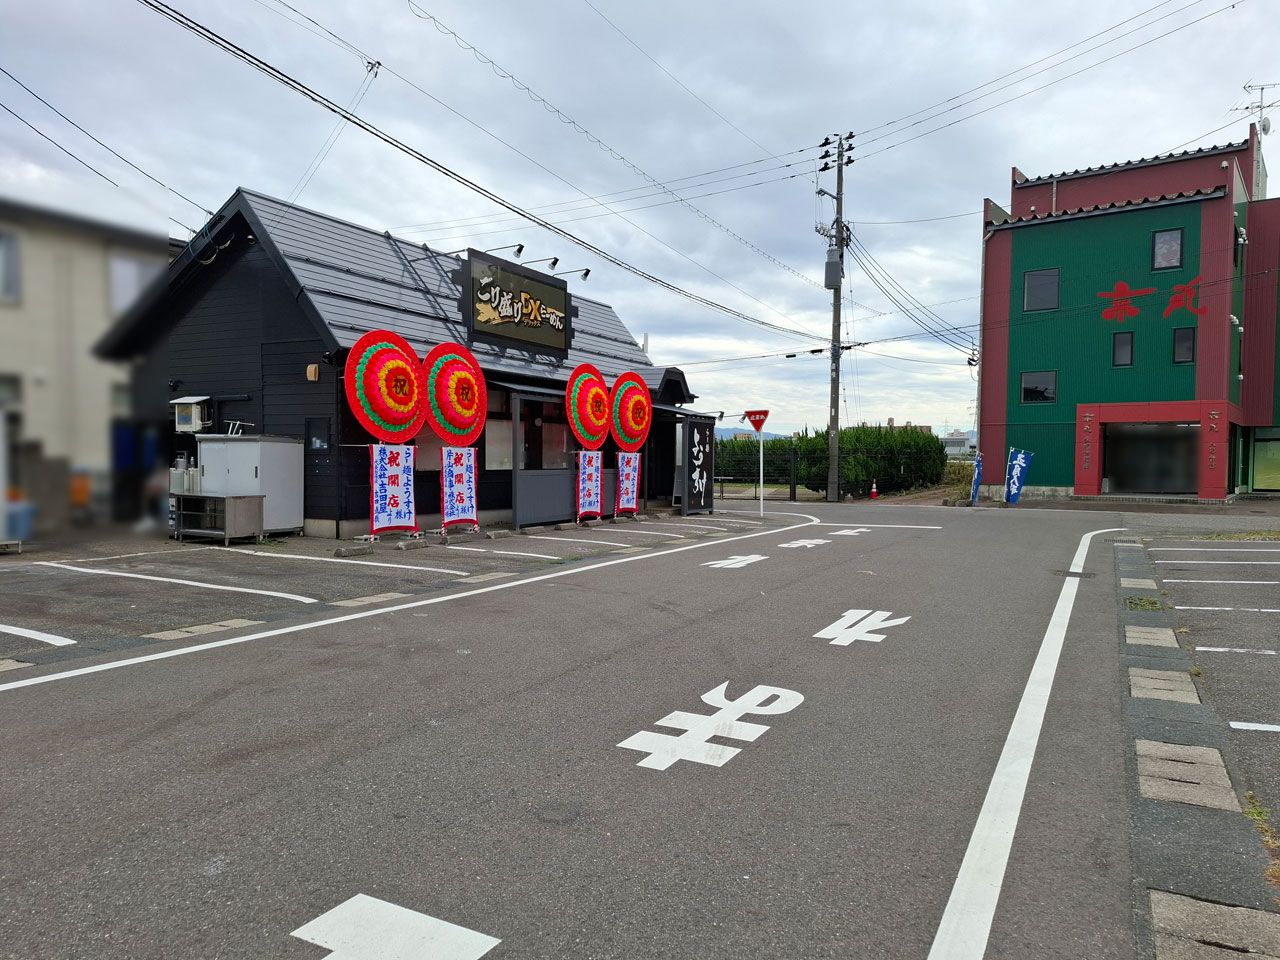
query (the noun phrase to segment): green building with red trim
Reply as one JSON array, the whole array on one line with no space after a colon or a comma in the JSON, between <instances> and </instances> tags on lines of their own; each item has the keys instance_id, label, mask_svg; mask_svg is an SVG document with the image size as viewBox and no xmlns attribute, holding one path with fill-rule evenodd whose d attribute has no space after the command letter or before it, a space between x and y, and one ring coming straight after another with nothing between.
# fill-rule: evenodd
<instances>
[{"instance_id":1,"label":"green building with red trim","mask_svg":"<svg viewBox=\"0 0 1280 960\"><path fill-rule=\"evenodd\" d=\"M983 494L999 498L1008 449L1019 448L1035 454L1024 496L1174 496L1219 501L1243 492L1280 490L1280 338L1280 200L1265 200L1266 174L1255 126L1243 142L1033 178L1013 169L1009 209L985 201L978 440L988 482Z\"/></svg>"}]
</instances>

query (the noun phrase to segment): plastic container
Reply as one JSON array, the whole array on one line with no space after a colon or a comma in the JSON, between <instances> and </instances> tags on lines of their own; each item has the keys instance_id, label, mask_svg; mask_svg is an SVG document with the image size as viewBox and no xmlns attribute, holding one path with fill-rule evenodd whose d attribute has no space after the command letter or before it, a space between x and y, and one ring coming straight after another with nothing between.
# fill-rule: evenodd
<instances>
[{"instance_id":1,"label":"plastic container","mask_svg":"<svg viewBox=\"0 0 1280 960\"><path fill-rule=\"evenodd\" d=\"M7 527L5 539L23 541L28 541L32 539L35 513L35 504L29 501L16 501L7 504Z\"/></svg>"}]
</instances>

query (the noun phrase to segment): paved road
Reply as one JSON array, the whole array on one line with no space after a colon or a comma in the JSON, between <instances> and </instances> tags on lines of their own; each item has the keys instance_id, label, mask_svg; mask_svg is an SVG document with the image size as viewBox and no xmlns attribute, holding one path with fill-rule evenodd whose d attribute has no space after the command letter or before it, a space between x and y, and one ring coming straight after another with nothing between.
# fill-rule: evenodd
<instances>
[{"instance_id":1,"label":"paved road","mask_svg":"<svg viewBox=\"0 0 1280 960\"><path fill-rule=\"evenodd\" d=\"M1068 573L1086 532L1125 526L1119 514L802 505L760 527L687 538L660 548L529 568L515 577L439 586L361 608L298 609L228 636L249 641L208 647L202 637L111 651L0 675L0 808L0 958L324 958L331 950L290 933L361 894L500 939L486 958L926 957L1027 958L1134 958L1127 785L1111 532L1096 537L1078 577ZM1006 870L998 842L970 857L959 896L1001 890L988 941L981 912L944 915L999 763L1002 785L1017 787L1019 764L1000 761L1014 717L1036 751L1024 797L998 789L1014 819L988 824L997 836L1017 822ZM1059 599L1077 590L1042 728L1025 724L1044 698L1022 696L1040 651L1065 622ZM205 593L192 617L224 619L247 611L237 594L215 601ZM304 579L265 588L334 599ZM256 557L230 555L228 570L249 570ZM49 568L23 577L77 576Z\"/></svg>"}]
</instances>

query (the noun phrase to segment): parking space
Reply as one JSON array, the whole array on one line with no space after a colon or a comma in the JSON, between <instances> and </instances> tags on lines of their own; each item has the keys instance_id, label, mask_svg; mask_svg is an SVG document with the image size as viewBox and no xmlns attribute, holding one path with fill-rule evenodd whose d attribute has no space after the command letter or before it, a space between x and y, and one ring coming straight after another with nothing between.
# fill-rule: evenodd
<instances>
[{"instance_id":1,"label":"parking space","mask_svg":"<svg viewBox=\"0 0 1280 960\"><path fill-rule=\"evenodd\" d=\"M328 607L367 606L445 589L456 583L473 583L617 552L632 553L758 529L762 521L673 517L647 522L609 523L493 539L451 536L448 544L422 540L403 550L399 538L387 538L372 546L372 553L351 557L334 557L336 542L306 538L230 546L177 544L169 541L81 543L0 560L0 667L8 674L25 666L162 641L176 641L320 613Z\"/></svg>"},{"instance_id":2,"label":"parking space","mask_svg":"<svg viewBox=\"0 0 1280 960\"><path fill-rule=\"evenodd\" d=\"M1264 804L1280 804L1280 769L1276 762L1280 747L1280 541L1156 540L1148 544L1148 555L1177 618L1182 643L1203 675L1199 680L1206 698L1229 728L1227 738L1247 780L1244 789L1256 791Z\"/></svg>"}]
</instances>

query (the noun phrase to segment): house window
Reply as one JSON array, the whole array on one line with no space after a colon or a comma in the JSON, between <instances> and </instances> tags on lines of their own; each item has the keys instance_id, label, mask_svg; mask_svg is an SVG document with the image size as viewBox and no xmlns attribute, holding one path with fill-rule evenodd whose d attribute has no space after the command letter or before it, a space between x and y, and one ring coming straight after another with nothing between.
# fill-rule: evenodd
<instances>
[{"instance_id":1,"label":"house window","mask_svg":"<svg viewBox=\"0 0 1280 960\"><path fill-rule=\"evenodd\" d=\"M1153 231L1152 248L1152 270L1161 270L1182 268L1182 251L1183 231L1181 227L1176 229Z\"/></svg>"},{"instance_id":2,"label":"house window","mask_svg":"<svg viewBox=\"0 0 1280 960\"><path fill-rule=\"evenodd\" d=\"M1133 366L1133 332L1118 332L1113 334L1113 367L1119 367Z\"/></svg>"},{"instance_id":3,"label":"house window","mask_svg":"<svg viewBox=\"0 0 1280 960\"><path fill-rule=\"evenodd\" d=\"M1057 309L1059 305L1059 270L1055 269L1028 271L1024 273L1024 311L1050 310Z\"/></svg>"},{"instance_id":4,"label":"house window","mask_svg":"<svg viewBox=\"0 0 1280 960\"><path fill-rule=\"evenodd\" d=\"M1196 327L1183 327L1173 329L1173 363L1178 364L1194 363L1196 350Z\"/></svg>"},{"instance_id":5,"label":"house window","mask_svg":"<svg viewBox=\"0 0 1280 960\"><path fill-rule=\"evenodd\" d=\"M21 404L22 394L22 388L21 377L17 374L0 373L0 408L7 406L17 407Z\"/></svg>"},{"instance_id":6,"label":"house window","mask_svg":"<svg viewBox=\"0 0 1280 960\"><path fill-rule=\"evenodd\" d=\"M18 248L18 238L16 234L8 232L0 231L0 301L18 301L20 294Z\"/></svg>"},{"instance_id":7,"label":"house window","mask_svg":"<svg viewBox=\"0 0 1280 960\"><path fill-rule=\"evenodd\" d=\"M163 261L151 258L141 257L114 251L110 257L109 268L111 307L114 315L120 315L134 304L148 284L159 274L164 267Z\"/></svg>"},{"instance_id":8,"label":"house window","mask_svg":"<svg viewBox=\"0 0 1280 960\"><path fill-rule=\"evenodd\" d=\"M1021 403L1051 403L1056 402L1056 371L1037 371L1021 373Z\"/></svg>"}]
</instances>

